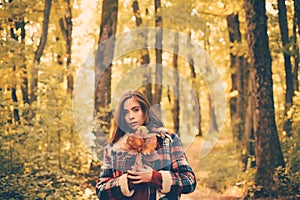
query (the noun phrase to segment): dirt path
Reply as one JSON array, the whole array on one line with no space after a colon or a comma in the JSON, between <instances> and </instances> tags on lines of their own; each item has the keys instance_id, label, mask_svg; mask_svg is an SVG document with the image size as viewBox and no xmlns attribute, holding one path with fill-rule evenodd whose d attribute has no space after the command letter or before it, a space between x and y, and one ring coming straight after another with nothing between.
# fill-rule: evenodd
<instances>
[{"instance_id":1,"label":"dirt path","mask_svg":"<svg viewBox=\"0 0 300 200\"><path fill-rule=\"evenodd\" d=\"M233 200L240 199L241 194L234 194L235 191L230 191L226 192L223 194L221 194L213 190L206 187L201 186L203 182L204 179L208 176L208 172L202 170L198 168L200 160L199 158L199 154L203 138L196 137L193 142L186 151L186 155L190 164L192 167L195 173L198 182L196 190L192 193L188 194L183 194L181 198L183 200Z\"/></svg>"},{"instance_id":2,"label":"dirt path","mask_svg":"<svg viewBox=\"0 0 300 200\"><path fill-rule=\"evenodd\" d=\"M198 155L200 151L202 140L198 137L196 137L193 142L188 148L186 151L186 155L190 164L192 167L196 176L198 184L196 189L193 193L187 194L183 194L181 199L186 200L206 200L217 199L220 195L216 192L212 190L201 188L200 184L199 183L207 176L207 172L201 170L197 168L199 165L200 160L198 157Z\"/></svg>"}]
</instances>

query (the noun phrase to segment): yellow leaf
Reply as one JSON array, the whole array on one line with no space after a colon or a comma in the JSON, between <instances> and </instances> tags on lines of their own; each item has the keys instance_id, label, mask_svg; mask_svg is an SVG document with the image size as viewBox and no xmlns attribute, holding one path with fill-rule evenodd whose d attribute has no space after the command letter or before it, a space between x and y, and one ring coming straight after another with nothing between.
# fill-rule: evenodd
<instances>
[{"instance_id":1,"label":"yellow leaf","mask_svg":"<svg viewBox=\"0 0 300 200\"><path fill-rule=\"evenodd\" d=\"M284 136L286 136L286 131L283 131L282 134Z\"/></svg>"}]
</instances>

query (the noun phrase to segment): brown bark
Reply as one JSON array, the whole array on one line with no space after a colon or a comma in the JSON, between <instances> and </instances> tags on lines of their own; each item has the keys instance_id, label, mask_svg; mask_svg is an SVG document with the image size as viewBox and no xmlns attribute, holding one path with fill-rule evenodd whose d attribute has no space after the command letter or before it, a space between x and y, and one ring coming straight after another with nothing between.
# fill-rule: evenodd
<instances>
[{"instance_id":1,"label":"brown bark","mask_svg":"<svg viewBox=\"0 0 300 200\"><path fill-rule=\"evenodd\" d=\"M43 53L43 51L45 47L47 39L48 31L49 20L51 7L52 0L45 0L44 14L44 18L42 30L42 35L41 35L39 44L37 49L35 53L34 61L38 63L38 64L40 63L40 59Z\"/></svg>"},{"instance_id":2,"label":"brown bark","mask_svg":"<svg viewBox=\"0 0 300 200\"><path fill-rule=\"evenodd\" d=\"M58 168L61 170L62 169L61 154L61 142L62 144L61 139L61 130L58 130L57 133L58 140L57 155Z\"/></svg>"},{"instance_id":3,"label":"brown bark","mask_svg":"<svg viewBox=\"0 0 300 200\"><path fill-rule=\"evenodd\" d=\"M14 103L13 107L13 111L14 123L18 124L20 121L20 117L18 107L16 105L18 104L18 100L16 92L16 85L14 82L13 85L11 89L11 92L12 100ZM16 73L15 70L16 70L16 66L13 66L13 70L15 74Z\"/></svg>"},{"instance_id":4,"label":"brown bark","mask_svg":"<svg viewBox=\"0 0 300 200\"><path fill-rule=\"evenodd\" d=\"M19 123L20 121L20 116L18 106L16 106L19 102L17 94L17 83L18 81L16 75L15 77L16 71L19 67L21 70L21 88L23 104L29 104L28 85L28 77L27 73L26 60L25 56L22 57L22 62L19 62L20 65L14 65L12 66L14 74L14 82L12 84L11 90L11 94L12 100L14 103L13 113L14 123ZM16 41L21 43L20 47L20 51L24 53L25 45L24 41L25 39L26 33L25 26L25 22L23 17L19 17L21 18L8 18L8 21L13 23L15 25L11 27L10 28L10 35L12 39ZM26 119L28 115L28 114L24 108L23 113ZM15 31L19 30L20 28L20 33L18 36ZM10 3L14 2L12 0L8 2ZM12 123L12 120L9 120L10 123ZM21 39L19 42L19 38ZM0 92L2 89L1 87Z\"/></svg>"},{"instance_id":5,"label":"brown bark","mask_svg":"<svg viewBox=\"0 0 300 200\"><path fill-rule=\"evenodd\" d=\"M285 70L286 90L285 97L285 119L284 126L283 130L287 132L287 136L291 136L292 126L292 119L289 118L287 113L290 109L293 103L294 90L293 87L293 78L291 62L289 48L288 30L287 17L285 2L284 0L278 0L279 20L280 31L283 49L284 62Z\"/></svg>"},{"instance_id":6,"label":"brown bark","mask_svg":"<svg viewBox=\"0 0 300 200\"><path fill-rule=\"evenodd\" d=\"M26 58L24 55L23 58L22 63L20 67L22 69L21 76L22 79L21 84L21 88L23 104L30 104L29 93L29 86L28 75L28 71L26 63ZM19 21L17 27L16 25L17 30L19 27L21 30L21 52L24 52L25 50L25 38L26 34L24 18L23 20ZM29 121L31 112L30 110L24 109L22 115L25 117L23 118ZM22 54L25 55L25 53Z\"/></svg>"},{"instance_id":7,"label":"brown bark","mask_svg":"<svg viewBox=\"0 0 300 200\"><path fill-rule=\"evenodd\" d=\"M200 87L199 89L196 85L196 74L194 64L194 60L192 56L191 51L188 56L188 60L191 73L191 77L193 84L195 90L196 98L195 100L198 104L198 108L194 108L197 109L199 114L196 114L196 119L198 116L199 120L197 125L198 129L198 133L197 136L202 137L203 135L202 129L201 126L201 114L200 97ZM192 48L191 31L189 33L188 44L190 51Z\"/></svg>"},{"instance_id":8,"label":"brown bark","mask_svg":"<svg viewBox=\"0 0 300 200\"><path fill-rule=\"evenodd\" d=\"M27 68L26 64L23 64L22 68L23 70L22 79L22 83L21 87L22 95L23 102L24 104L28 104L30 103L29 98L29 94L28 77Z\"/></svg>"},{"instance_id":9,"label":"brown bark","mask_svg":"<svg viewBox=\"0 0 300 200\"><path fill-rule=\"evenodd\" d=\"M242 133L241 132L239 124L242 123L241 120L240 116L241 110L241 104L242 94L241 96L242 88L242 79L240 71L243 70L243 67L239 61L240 60L242 56L237 55L232 52L230 54L230 59L231 63L230 67L231 75L231 85L232 83L231 93L236 92L238 93L230 98L230 108L231 124L233 137L234 141L239 141L241 138L238 136ZM239 24L238 14L233 13L227 16L227 23L229 34L229 38L231 43L230 47L231 49L233 48L235 44L241 43L241 35L240 31Z\"/></svg>"},{"instance_id":10,"label":"brown bark","mask_svg":"<svg viewBox=\"0 0 300 200\"><path fill-rule=\"evenodd\" d=\"M62 54L62 51L60 51L58 52L57 50L56 55L56 60L57 64L61 66L62 69L63 67L64 62L63 60L64 58ZM63 78L61 76L59 79L60 84L61 83L63 82ZM55 38L57 44L60 40L60 38L58 37Z\"/></svg>"},{"instance_id":11,"label":"brown bark","mask_svg":"<svg viewBox=\"0 0 300 200\"><path fill-rule=\"evenodd\" d=\"M300 0L294 0L294 22L293 26L294 42L294 47L293 47L295 54L294 56L295 60L295 65L293 73L293 79L294 87L294 91L299 91L299 84L298 73L299 69L300 51L300 12Z\"/></svg>"},{"instance_id":12,"label":"brown bark","mask_svg":"<svg viewBox=\"0 0 300 200\"><path fill-rule=\"evenodd\" d=\"M231 80L232 86L231 93L235 94L231 97L230 104L230 111L232 132L233 138L237 146L241 152L242 160L244 164L244 169L248 168L247 167L249 158L255 157L254 152L252 140L253 139L252 122L251 120L247 120L246 114L252 116L251 109L251 103L252 95L246 95L248 82L248 78L249 70L247 69L248 65L244 55L239 54L239 52L237 51L230 53L230 59L231 63L230 67L231 73ZM231 50L238 44L240 45L242 42L242 38L240 30L239 16L237 13L233 13L227 16L227 22L229 34L229 38L231 43ZM247 106L247 97L248 99L248 109ZM247 126L247 128L244 127ZM253 164L250 165L253 166Z\"/></svg>"},{"instance_id":13,"label":"brown bark","mask_svg":"<svg viewBox=\"0 0 300 200\"><path fill-rule=\"evenodd\" d=\"M72 32L73 28L72 19L72 11L71 7L70 0L64 0L67 5L67 6L64 18L60 18L59 22L61 30L62 31L65 42L66 51L67 63L66 61L67 71L67 75L66 73L67 79L67 94L69 94L72 98L73 87L74 83L74 79L72 73L73 72L69 69L70 67L71 62L71 58L72 38Z\"/></svg>"},{"instance_id":14,"label":"brown bark","mask_svg":"<svg viewBox=\"0 0 300 200\"><path fill-rule=\"evenodd\" d=\"M16 65L14 65L12 66L14 77L14 81L12 82L11 91L11 96L13 104L13 115L14 121L11 121L11 123L19 124L18 123L20 122L20 118L18 106L17 88L16 81L17 83L17 77L15 76L16 72ZM11 27L10 30L10 34L11 38L17 41L18 41L18 37L15 33L15 27ZM17 23L19 22L15 22L16 30L17 28Z\"/></svg>"},{"instance_id":15,"label":"brown bark","mask_svg":"<svg viewBox=\"0 0 300 200\"><path fill-rule=\"evenodd\" d=\"M247 89L245 93L247 97L245 104L245 113L244 130L242 140L242 161L244 165L243 167L243 171L247 170L248 167L253 168L256 166L255 156L255 147L254 126L254 122L255 100L255 81L254 83L255 77L255 70L251 69L248 74L248 82Z\"/></svg>"},{"instance_id":16,"label":"brown bark","mask_svg":"<svg viewBox=\"0 0 300 200\"><path fill-rule=\"evenodd\" d=\"M174 87L174 91L175 95L172 112L173 116L174 127L174 131L180 136L179 127L179 118L180 106L179 102L180 94L179 87L179 83L178 66L178 36L178 31L175 35L174 42L173 62L174 76L174 83L175 83Z\"/></svg>"},{"instance_id":17,"label":"brown bark","mask_svg":"<svg viewBox=\"0 0 300 200\"><path fill-rule=\"evenodd\" d=\"M270 195L270 191L275 189L278 184L278 177L276 177L276 168L280 166L284 166L283 156L275 122L272 75L271 66L271 58L267 30L267 20L265 6L265 0L245 0L244 5L246 20L246 26L249 50L250 68L254 74L251 81L254 81L255 110L253 118L256 147L256 152L257 170L255 178L255 184L262 187L266 191L264 195Z\"/></svg>"},{"instance_id":18,"label":"brown bark","mask_svg":"<svg viewBox=\"0 0 300 200\"><path fill-rule=\"evenodd\" d=\"M161 1L159 0L154 0L155 6L155 27L157 28L156 35L156 42L155 46L156 58L156 63L155 82L155 91L153 99L153 104L157 104L158 111L160 112L160 104L162 92L162 46L162 33L163 35L162 26L162 17L158 15L158 12L161 7Z\"/></svg>"},{"instance_id":19,"label":"brown bark","mask_svg":"<svg viewBox=\"0 0 300 200\"><path fill-rule=\"evenodd\" d=\"M216 117L215 112L215 108L212 104L212 100L211 95L208 95L208 98L210 110L210 126L208 132L209 133L217 132L218 130L218 126Z\"/></svg>"},{"instance_id":20,"label":"brown bark","mask_svg":"<svg viewBox=\"0 0 300 200\"><path fill-rule=\"evenodd\" d=\"M141 49L141 55L142 53L141 60L141 64L144 68L145 66L144 83L144 93L147 98L148 96L148 101L149 101L151 105L152 101L152 94L151 75L151 69L148 69L147 66L148 66L150 62L150 58L149 51L147 47L147 39L148 41L147 35L146 28L144 33L144 31L140 33L140 37L143 38L141 42L143 42L143 49ZM136 19L136 26L138 27L142 25L142 19L141 17L139 8L139 4L137 0L135 0L132 5L134 15Z\"/></svg>"},{"instance_id":21,"label":"brown bark","mask_svg":"<svg viewBox=\"0 0 300 200\"><path fill-rule=\"evenodd\" d=\"M44 19L43 23L42 32L40 39L40 41L37 49L35 53L34 60L38 65L40 62L41 57L46 44L48 32L48 29L50 14L52 0L45 0L44 11ZM34 67L33 65L32 74L32 79L33 79L31 84L30 103L32 104L37 99L36 94L38 82L38 70L35 65Z\"/></svg>"},{"instance_id":22,"label":"brown bark","mask_svg":"<svg viewBox=\"0 0 300 200\"><path fill-rule=\"evenodd\" d=\"M110 132L111 118L111 108L109 107L111 102L111 70L114 51L114 45L115 45L113 37L116 33L117 24L118 0L103 0L102 12L98 44L98 48L96 53L95 68L95 118L99 121L100 125L100 129L94 131L96 138L96 145L95 150L97 154L101 157L105 140L106 135Z\"/></svg>"},{"instance_id":23,"label":"brown bark","mask_svg":"<svg viewBox=\"0 0 300 200\"><path fill-rule=\"evenodd\" d=\"M25 103L29 104L28 86L28 79L26 63L25 56L23 59L23 63L22 63L20 68L22 69L22 82L21 87L23 103ZM25 22L23 18L18 21L15 22L15 28L16 30L20 29L21 31L20 35L21 37L21 52L24 52L24 48L25 48L24 44L25 44L24 42L26 34L25 27ZM18 37L20 36L15 35L14 31L15 30L11 29L11 35L14 40L18 41Z\"/></svg>"},{"instance_id":24,"label":"brown bark","mask_svg":"<svg viewBox=\"0 0 300 200\"><path fill-rule=\"evenodd\" d=\"M134 0L133 4L132 5L133 11L136 21L136 26L139 27L142 23L142 19L140 14L139 5L138 1L136 0Z\"/></svg>"},{"instance_id":25,"label":"brown bark","mask_svg":"<svg viewBox=\"0 0 300 200\"><path fill-rule=\"evenodd\" d=\"M211 95L208 95L208 99L210 111L210 126L208 132L209 133L217 132L218 130L218 125L216 120L215 109L213 103L212 105L213 98L212 100ZM209 37L205 37L204 45L204 49L208 51L209 54L210 52L209 53L210 48L210 42ZM208 24L207 28L208 30L207 29L208 33L210 28Z\"/></svg>"}]
</instances>

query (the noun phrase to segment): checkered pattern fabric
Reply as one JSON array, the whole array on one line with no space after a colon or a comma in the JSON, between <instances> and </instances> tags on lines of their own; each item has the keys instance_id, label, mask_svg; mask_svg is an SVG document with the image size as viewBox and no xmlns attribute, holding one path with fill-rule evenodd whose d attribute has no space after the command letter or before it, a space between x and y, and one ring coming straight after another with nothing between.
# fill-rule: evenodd
<instances>
[{"instance_id":1,"label":"checkered pattern fabric","mask_svg":"<svg viewBox=\"0 0 300 200\"><path fill-rule=\"evenodd\" d=\"M164 181L170 183L167 190L163 188L162 190L158 191L153 187L149 187L149 195L150 200L175 200L179 199L181 194L193 192L196 186L196 181L194 173L188 162L181 143L179 137L175 134L168 135L168 138L165 133L157 134L157 146L154 160L153 158L146 164L151 166L155 170L170 173L170 180L165 180L163 175L163 186L164 188ZM100 200L116 200L129 199L128 194L124 194L124 187L129 192L127 184L122 183L125 181L120 181L121 177L129 168L134 162L134 158L130 157L129 153L117 149L111 144L107 144L104 150L104 161L101 172L97 181L96 188L96 192ZM156 196L152 194L156 192ZM151 155L149 155L151 159Z\"/></svg>"}]
</instances>

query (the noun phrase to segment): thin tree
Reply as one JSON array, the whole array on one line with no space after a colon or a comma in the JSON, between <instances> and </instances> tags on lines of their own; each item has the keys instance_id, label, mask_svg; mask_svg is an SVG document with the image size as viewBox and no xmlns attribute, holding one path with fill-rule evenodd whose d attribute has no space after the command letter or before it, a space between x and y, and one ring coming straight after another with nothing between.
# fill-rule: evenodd
<instances>
[{"instance_id":1,"label":"thin tree","mask_svg":"<svg viewBox=\"0 0 300 200\"><path fill-rule=\"evenodd\" d=\"M52 0L45 0L44 11L44 17L42 29L42 33L41 35L39 44L37 50L35 51L34 62L38 64L40 64L40 60L44 50L46 44L48 33L48 29L50 14ZM34 64L32 71L31 94L30 92L30 104L32 104L37 98L36 94L38 83L38 70L36 66Z\"/></svg>"},{"instance_id":2,"label":"thin tree","mask_svg":"<svg viewBox=\"0 0 300 200\"><path fill-rule=\"evenodd\" d=\"M248 167L253 168L256 166L256 162L255 157L256 159L255 150L255 145L254 126L254 122L255 100L255 93L253 92L255 87L255 73L253 69L248 70L248 82L245 94L247 96L245 104L245 118L243 130L244 130L242 138L242 161L244 165L243 167L243 171L245 171ZM243 152L243 148L245 148L246 152Z\"/></svg>"},{"instance_id":3,"label":"thin tree","mask_svg":"<svg viewBox=\"0 0 300 200\"><path fill-rule=\"evenodd\" d=\"M98 121L100 125L100 128L94 131L96 138L96 149L97 155L102 155L102 148L105 141L105 136L110 132L111 110L110 106L111 102L111 87L112 63L114 51L114 40L110 40L116 33L117 24L118 0L103 0L102 8L102 12L99 36L98 44L98 48L96 53L95 66L95 117Z\"/></svg>"},{"instance_id":4,"label":"thin tree","mask_svg":"<svg viewBox=\"0 0 300 200\"><path fill-rule=\"evenodd\" d=\"M22 94L23 105L24 104L29 104L29 95L28 76L26 62L26 57L24 56L25 48L25 39L26 33L25 26L26 24L23 16L19 16L15 18L8 18L8 22L9 22L15 26L10 27L10 35L13 40L20 43L19 48L20 46L20 52L22 52L22 60L14 65L13 68L14 73L18 73L15 71L20 68L21 74L21 78L22 80L20 86ZM17 90L17 86L16 82L14 82L12 88L12 101L16 104L18 103ZM20 119L19 110L15 107L13 113L15 121L19 121ZM26 109L24 109L23 112L24 117L27 118L28 114L27 112L26 114ZM13 1L12 0L7 3L12 3Z\"/></svg>"},{"instance_id":5,"label":"thin tree","mask_svg":"<svg viewBox=\"0 0 300 200\"><path fill-rule=\"evenodd\" d=\"M294 37L293 44L293 48L295 61L295 65L293 73L294 91L299 91L299 84L298 73L299 69L300 51L300 11L300 0L294 0L294 14L293 33L293 39Z\"/></svg>"},{"instance_id":6,"label":"thin tree","mask_svg":"<svg viewBox=\"0 0 300 200\"><path fill-rule=\"evenodd\" d=\"M283 49L284 62L285 70L286 92L285 95L285 120L283 130L286 131L287 136L291 136L292 126L292 120L287 114L291 107L293 103L294 90L293 87L293 79L292 68L289 49L289 41L288 28L287 17L285 1L283 0L278 0L278 2L279 18L278 16L279 22L280 30Z\"/></svg>"},{"instance_id":7,"label":"thin tree","mask_svg":"<svg viewBox=\"0 0 300 200\"><path fill-rule=\"evenodd\" d=\"M162 24L162 16L160 15L159 14L161 7L161 1L159 0L154 0L155 8L155 27L157 28L156 33L156 42L155 46L156 46L155 50L156 54L156 63L155 82L155 91L153 99L153 104L156 104L158 108L158 109L160 113L160 104L162 92L162 67L162 37L163 33Z\"/></svg>"},{"instance_id":8,"label":"thin tree","mask_svg":"<svg viewBox=\"0 0 300 200\"><path fill-rule=\"evenodd\" d=\"M177 31L174 38L174 46L173 59L173 63L174 75L173 73L174 79L174 84L175 82L174 89L174 93L175 93L174 97L174 101L173 105L172 112L174 127L174 131L180 136L179 128L180 120L179 122L180 107L179 100L180 96L179 85L179 81L180 81L178 73L178 52L179 48L178 44L178 40L179 36Z\"/></svg>"},{"instance_id":9,"label":"thin tree","mask_svg":"<svg viewBox=\"0 0 300 200\"><path fill-rule=\"evenodd\" d=\"M201 84L196 82L198 81L196 79L197 77L194 65L194 59L192 56L192 52L189 52L188 56L188 60L191 73L192 84L195 88L196 97L195 101L198 102L198 108L199 116L197 113L195 117L198 117L199 119L197 126L198 127L198 131L197 136L201 137L203 134L201 124L201 114L200 97L200 87L196 84ZM190 51L192 50L192 46L191 31L189 33L188 42L188 46Z\"/></svg>"},{"instance_id":10,"label":"thin tree","mask_svg":"<svg viewBox=\"0 0 300 200\"><path fill-rule=\"evenodd\" d=\"M17 88L16 64L14 62L12 66L13 74L10 88L7 90L11 90L11 99L13 103L12 105L13 109L13 112L11 116L8 120L8 122L10 125L9 128L7 129L13 129L11 127L13 127L19 124L20 122L20 116L18 107L15 105L18 105ZM10 167L9 173L12 174L14 170L14 151L15 153L14 146L14 141L12 138L9 142L9 169ZM15 33L15 28L16 27L12 26L10 28L10 36L12 40L18 41L18 37ZM13 22L13 19L9 18L8 19L9 22ZM13 130L9 130L10 133ZM11 3L12 1L8 2ZM16 25L16 23L13 24Z\"/></svg>"},{"instance_id":11,"label":"thin tree","mask_svg":"<svg viewBox=\"0 0 300 200\"><path fill-rule=\"evenodd\" d=\"M248 80L247 76L249 73L248 64L243 54L239 51L237 51L238 47L242 44L242 35L240 31L240 26L239 17L238 13L232 13L226 17L229 35L231 53L230 51L230 61L231 81L232 85L231 91L232 95L230 101L230 109L231 123L233 139L235 141L238 148L241 152L242 160L244 164L244 170L246 170L248 164L248 160L254 161L252 159L248 159L256 156L254 155L253 136L252 127L253 127L251 119L253 115L252 115L250 107L251 105L252 95L247 95L247 86L250 87L251 85L248 86ZM255 166L253 162L251 162L251 166Z\"/></svg>"},{"instance_id":12,"label":"thin tree","mask_svg":"<svg viewBox=\"0 0 300 200\"><path fill-rule=\"evenodd\" d=\"M72 33L73 29L72 16L72 8L70 0L64 0L66 8L65 7L64 17L59 18L59 23L65 43L66 64L66 69L67 89L67 94L72 98L73 98L73 94L74 78L72 73L72 69L70 69L70 66L72 62L72 55L71 57L72 49ZM70 129L69 127L70 133L70 142L73 147L74 139L74 125L70 123Z\"/></svg>"},{"instance_id":13,"label":"thin tree","mask_svg":"<svg viewBox=\"0 0 300 200\"><path fill-rule=\"evenodd\" d=\"M15 77L14 78L11 89L11 95L13 103L14 103L13 108L13 115L14 121L11 123L16 124L20 123L20 117L19 110L17 105L18 105L17 88L17 87L16 83L17 79L15 75L16 73L16 65L13 65L13 72Z\"/></svg>"},{"instance_id":14,"label":"thin tree","mask_svg":"<svg viewBox=\"0 0 300 200\"><path fill-rule=\"evenodd\" d=\"M29 104L29 94L28 75L27 71L26 60L25 56L24 56L21 68L22 70L22 82L21 87L23 103L25 104ZM25 22L23 17L21 20L17 22L16 27L17 31L19 28L21 31L21 52L24 52L25 54L25 38L26 34L25 27Z\"/></svg>"},{"instance_id":15,"label":"thin tree","mask_svg":"<svg viewBox=\"0 0 300 200\"><path fill-rule=\"evenodd\" d=\"M250 69L253 73L253 77L250 77L254 84L253 93L255 97L255 101L254 105L255 112L253 113L254 131L256 146L256 155L257 169L255 177L255 182L256 186L262 187L262 190L267 196L272 189L272 188L278 184L278 179L276 176L276 168L285 165L282 152L275 121L272 74L271 67L271 58L269 46L269 42L267 32L267 21L265 5L265 0L244 0L244 6L246 21L246 27L249 51Z\"/></svg>"},{"instance_id":16,"label":"thin tree","mask_svg":"<svg viewBox=\"0 0 300 200\"><path fill-rule=\"evenodd\" d=\"M24 43L25 35L25 25L24 18L19 19L21 20L13 19L9 19L9 21L13 21L14 23L14 28L13 25L10 29L10 34L11 38L17 42L20 40L18 40L19 36L21 39L21 43ZM12 100L14 103L13 113L14 123L19 123L20 121L20 117L19 110L17 106L19 101L18 99L17 92L17 80L16 71L18 67L15 63L12 67L13 68L14 76L14 80L12 84L11 90L11 94ZM22 61L21 68L23 69L22 72L22 76L23 84L21 84L21 88L23 99L23 103L28 103L28 85L26 73L27 73L26 69L25 60L23 56ZM16 34L16 31L20 29L21 30L21 34L20 35ZM25 46L21 45L21 49L25 48L23 47Z\"/></svg>"},{"instance_id":17,"label":"thin tree","mask_svg":"<svg viewBox=\"0 0 300 200\"><path fill-rule=\"evenodd\" d=\"M65 41L66 55L66 61L67 75L66 73L67 79L67 94L69 94L72 98L73 86L74 82L72 72L70 68L71 61L72 33L73 26L72 21L72 12L70 0L64 0L64 3L65 1L67 8L66 6L64 17L59 19L59 24Z\"/></svg>"},{"instance_id":18,"label":"thin tree","mask_svg":"<svg viewBox=\"0 0 300 200\"><path fill-rule=\"evenodd\" d=\"M141 65L147 69L145 69L144 80L144 93L148 98L149 102L152 103L152 94L151 75L151 68L149 69L146 67L148 66L150 62L150 58L149 51L147 47L147 39L148 41L146 28L145 31L141 32L140 35L140 36L142 39L143 40L139 42L143 42L143 47L140 51L141 55ZM139 27L142 25L143 21L140 13L139 4L137 0L134 0L133 4L132 5L133 11L135 18L136 22L136 26ZM147 16L148 12L146 9L146 14Z\"/></svg>"},{"instance_id":19,"label":"thin tree","mask_svg":"<svg viewBox=\"0 0 300 200\"><path fill-rule=\"evenodd\" d=\"M246 69L244 56L239 53L241 52L236 52L230 51L230 58L231 80L232 86L231 91L232 93L236 92L236 94L231 97L230 104L230 109L232 125L232 130L233 136L235 141L240 141L242 137L243 132L244 114L243 110L245 99L244 90L245 92L246 76L247 71ZM241 45L242 39L240 30L239 17L238 13L233 13L227 16L227 22L229 34L229 39L231 44L230 48L233 49L237 45Z\"/></svg>"},{"instance_id":20,"label":"thin tree","mask_svg":"<svg viewBox=\"0 0 300 200\"><path fill-rule=\"evenodd\" d=\"M215 107L212 103L213 99L212 100L210 93L208 96L209 107L210 109L210 127L208 131L208 133L218 132L218 126L215 111ZM209 53L210 47L210 42L209 37L210 31L210 27L211 26L207 25L206 34L207 34L204 40L204 49L208 51Z\"/></svg>"}]
</instances>

